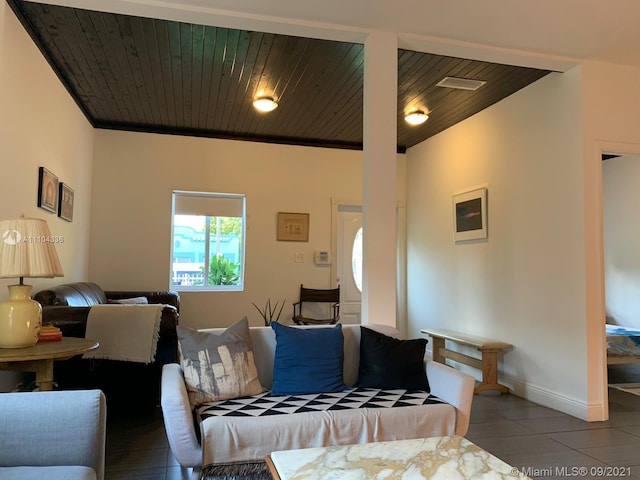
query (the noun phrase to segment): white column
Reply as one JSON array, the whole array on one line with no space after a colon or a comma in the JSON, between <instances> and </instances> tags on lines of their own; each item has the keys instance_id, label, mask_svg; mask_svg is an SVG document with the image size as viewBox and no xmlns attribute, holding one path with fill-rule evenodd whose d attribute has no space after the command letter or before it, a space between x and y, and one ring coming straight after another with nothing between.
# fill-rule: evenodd
<instances>
[{"instance_id":1,"label":"white column","mask_svg":"<svg viewBox=\"0 0 640 480\"><path fill-rule=\"evenodd\" d=\"M364 132L363 225L363 269L362 324L378 323L396 326L396 174L397 142L397 35L390 32L372 32L365 42L364 83Z\"/></svg>"}]
</instances>

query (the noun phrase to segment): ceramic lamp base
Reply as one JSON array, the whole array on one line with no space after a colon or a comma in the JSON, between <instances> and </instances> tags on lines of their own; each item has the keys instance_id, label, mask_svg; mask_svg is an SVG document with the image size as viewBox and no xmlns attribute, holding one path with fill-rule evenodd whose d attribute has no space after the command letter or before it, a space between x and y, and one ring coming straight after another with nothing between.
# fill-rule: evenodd
<instances>
[{"instance_id":1,"label":"ceramic lamp base","mask_svg":"<svg viewBox=\"0 0 640 480\"><path fill-rule=\"evenodd\" d=\"M32 346L36 344L38 340L42 322L42 310L40 304L29 297L32 289L32 285L9 285L9 299L0 303L0 348L19 348Z\"/></svg>"}]
</instances>

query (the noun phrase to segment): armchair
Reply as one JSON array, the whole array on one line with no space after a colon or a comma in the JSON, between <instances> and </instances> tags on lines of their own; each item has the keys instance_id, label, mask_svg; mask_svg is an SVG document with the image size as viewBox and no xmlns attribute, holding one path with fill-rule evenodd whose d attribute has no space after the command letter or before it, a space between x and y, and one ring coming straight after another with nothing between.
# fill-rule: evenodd
<instances>
[{"instance_id":1,"label":"armchair","mask_svg":"<svg viewBox=\"0 0 640 480\"><path fill-rule=\"evenodd\" d=\"M4 393L0 395L0 477L5 480L64 480L104 480L106 429L106 402L104 394L98 390L77 390L71 391Z\"/></svg>"},{"instance_id":2,"label":"armchair","mask_svg":"<svg viewBox=\"0 0 640 480\"><path fill-rule=\"evenodd\" d=\"M177 362L177 336L176 325L178 324L180 300L178 293L169 291L104 291L99 285L89 282L76 282L57 286L38 292L33 298L43 306L42 318L44 324L51 324L61 329L63 336L78 337L84 338L89 314L92 306L109 303L128 298L145 297L149 304L163 304L155 361L148 365L123 361L107 360L88 360L78 357L54 364L54 379L61 388L70 389L83 388L87 389L98 388L104 391L110 406L115 402L127 405L131 396L135 396L138 400L137 404L146 403L156 403L159 399L160 374L163 364Z\"/></svg>"}]
</instances>

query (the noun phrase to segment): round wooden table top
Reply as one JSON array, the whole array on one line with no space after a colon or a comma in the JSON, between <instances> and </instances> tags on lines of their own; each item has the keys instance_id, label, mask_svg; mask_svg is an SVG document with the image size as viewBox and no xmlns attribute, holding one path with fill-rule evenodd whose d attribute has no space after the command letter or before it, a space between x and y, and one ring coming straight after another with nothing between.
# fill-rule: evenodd
<instances>
[{"instance_id":1,"label":"round wooden table top","mask_svg":"<svg viewBox=\"0 0 640 480\"><path fill-rule=\"evenodd\" d=\"M64 337L59 341L54 341L40 342L33 346L20 348L0 348L0 362L10 362L49 359L67 359L74 356L88 352L99 347L99 342L90 339L71 337Z\"/></svg>"}]
</instances>

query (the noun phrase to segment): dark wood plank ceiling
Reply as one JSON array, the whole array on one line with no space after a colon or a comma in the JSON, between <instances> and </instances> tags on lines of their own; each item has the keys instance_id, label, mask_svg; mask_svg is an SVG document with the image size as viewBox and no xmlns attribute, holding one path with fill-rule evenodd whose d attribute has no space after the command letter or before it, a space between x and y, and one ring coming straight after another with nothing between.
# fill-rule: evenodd
<instances>
[{"instance_id":1,"label":"dark wood plank ceiling","mask_svg":"<svg viewBox=\"0 0 640 480\"><path fill-rule=\"evenodd\" d=\"M346 148L362 148L364 47L359 44L286 36L107 13L14 0L7 0L54 70L94 127L103 128ZM398 65L398 148L401 152L465 119L546 75L548 71L400 50ZM435 86L445 76L482 80L488 82L475 92ZM252 107L252 99L262 91L276 96L280 107L268 114L257 113ZM410 106L428 110L430 119L422 126L412 127L403 122L405 112Z\"/></svg>"}]
</instances>

